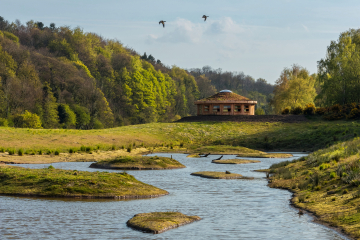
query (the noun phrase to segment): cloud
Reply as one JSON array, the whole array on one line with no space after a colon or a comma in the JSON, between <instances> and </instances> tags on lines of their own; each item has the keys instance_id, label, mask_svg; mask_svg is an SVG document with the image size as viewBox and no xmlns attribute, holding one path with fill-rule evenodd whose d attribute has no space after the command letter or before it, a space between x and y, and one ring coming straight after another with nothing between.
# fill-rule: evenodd
<instances>
[{"instance_id":1,"label":"cloud","mask_svg":"<svg viewBox=\"0 0 360 240\"><path fill-rule=\"evenodd\" d=\"M308 27L302 24L301 24L303 28L304 28L306 32L310 32L309 31Z\"/></svg>"},{"instance_id":2,"label":"cloud","mask_svg":"<svg viewBox=\"0 0 360 240\"><path fill-rule=\"evenodd\" d=\"M229 17L225 17L218 20L208 20L205 22L198 23L194 23L186 19L179 18L174 22L166 22L165 29L165 33L160 35L152 34L148 34L146 42L149 43L159 42L176 43L194 43L205 42L207 35L212 35L212 37L216 36L217 38L221 38L221 36L230 35L235 35L244 32L244 28L243 28ZM171 29L170 31L167 29Z\"/></svg>"}]
</instances>

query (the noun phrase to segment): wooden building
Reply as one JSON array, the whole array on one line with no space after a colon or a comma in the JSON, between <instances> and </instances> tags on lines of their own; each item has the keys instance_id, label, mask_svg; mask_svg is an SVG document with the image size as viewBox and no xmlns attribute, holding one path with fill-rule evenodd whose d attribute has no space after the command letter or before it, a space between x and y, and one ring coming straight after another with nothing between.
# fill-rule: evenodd
<instances>
[{"instance_id":1,"label":"wooden building","mask_svg":"<svg viewBox=\"0 0 360 240\"><path fill-rule=\"evenodd\" d=\"M247 98L237 94L229 90L223 90L218 93L214 95L207 98L196 101L194 102L197 106L197 115L255 115L255 106L257 103L257 101L253 101Z\"/></svg>"}]
</instances>

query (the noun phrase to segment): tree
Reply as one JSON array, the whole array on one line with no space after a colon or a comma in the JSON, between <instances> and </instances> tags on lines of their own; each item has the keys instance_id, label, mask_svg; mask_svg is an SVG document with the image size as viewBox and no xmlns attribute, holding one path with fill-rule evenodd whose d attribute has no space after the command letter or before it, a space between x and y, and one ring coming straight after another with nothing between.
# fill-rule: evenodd
<instances>
[{"instance_id":1,"label":"tree","mask_svg":"<svg viewBox=\"0 0 360 240\"><path fill-rule=\"evenodd\" d=\"M60 104L58 105L59 121L63 128L71 128L75 127L76 123L76 116L75 114L70 108L67 104Z\"/></svg>"},{"instance_id":2,"label":"tree","mask_svg":"<svg viewBox=\"0 0 360 240\"><path fill-rule=\"evenodd\" d=\"M53 32L56 28L55 23L50 23L50 28Z\"/></svg>"},{"instance_id":3,"label":"tree","mask_svg":"<svg viewBox=\"0 0 360 240\"><path fill-rule=\"evenodd\" d=\"M315 76L311 76L307 70L297 65L294 65L290 68L284 68L279 78L276 82L273 99L272 99L271 103L274 109L277 114L281 113L281 111L287 107L293 108L298 107L303 107L309 103L313 103L316 96L316 93L314 85L315 83Z\"/></svg>"},{"instance_id":4,"label":"tree","mask_svg":"<svg viewBox=\"0 0 360 240\"><path fill-rule=\"evenodd\" d=\"M147 60L151 62L155 62L155 59L151 54L149 55Z\"/></svg>"},{"instance_id":5,"label":"tree","mask_svg":"<svg viewBox=\"0 0 360 240\"><path fill-rule=\"evenodd\" d=\"M14 124L15 127L24 128L41 128L41 122L40 118L37 114L26 111L24 112L26 113L22 114L16 115L13 120Z\"/></svg>"},{"instance_id":6,"label":"tree","mask_svg":"<svg viewBox=\"0 0 360 240\"><path fill-rule=\"evenodd\" d=\"M149 60L148 59L146 52L145 51L142 57L141 55L141 59L145 60Z\"/></svg>"},{"instance_id":7,"label":"tree","mask_svg":"<svg viewBox=\"0 0 360 240\"><path fill-rule=\"evenodd\" d=\"M57 107L56 100L52 93L51 88L48 82L45 82L43 88L43 93L42 114L42 122L45 128L55 128L58 126L59 120L58 112Z\"/></svg>"},{"instance_id":8,"label":"tree","mask_svg":"<svg viewBox=\"0 0 360 240\"><path fill-rule=\"evenodd\" d=\"M45 29L44 28L44 24L41 22L36 22L37 27L41 30Z\"/></svg>"},{"instance_id":9,"label":"tree","mask_svg":"<svg viewBox=\"0 0 360 240\"><path fill-rule=\"evenodd\" d=\"M325 58L318 61L318 77L317 79L321 89L317 99L321 99L324 105L330 106L336 104L345 104L355 102L360 102L360 29L351 29L348 31L340 34L338 41L332 41L330 45L327 49L327 54Z\"/></svg>"}]
</instances>

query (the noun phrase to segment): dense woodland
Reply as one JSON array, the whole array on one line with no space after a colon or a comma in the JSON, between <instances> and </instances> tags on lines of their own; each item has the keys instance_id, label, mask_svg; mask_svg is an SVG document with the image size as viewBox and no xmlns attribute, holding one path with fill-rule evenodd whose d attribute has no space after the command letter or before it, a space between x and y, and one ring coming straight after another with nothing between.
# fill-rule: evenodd
<instances>
[{"instance_id":1,"label":"dense woodland","mask_svg":"<svg viewBox=\"0 0 360 240\"><path fill-rule=\"evenodd\" d=\"M146 53L141 56L135 50L125 47L118 41L105 39L97 34L83 32L81 28L58 27L53 23L47 26L40 22L29 21L25 25L17 21L11 23L0 17L0 125L8 125L18 127L67 128L90 129L153 122L169 122L196 113L194 101L211 95L222 89L229 89L239 94L258 101L257 109L264 109L266 114L279 114L283 108L293 108L311 103L324 107L336 104L346 104L360 101L360 30L350 30L341 34L339 40L331 42L326 57L318 62L319 72L311 75L308 71L300 66L294 65L290 68L285 68L274 86L260 78L256 80L241 72L228 72L206 66L201 69L186 70L175 66L170 67Z\"/></svg>"}]
</instances>

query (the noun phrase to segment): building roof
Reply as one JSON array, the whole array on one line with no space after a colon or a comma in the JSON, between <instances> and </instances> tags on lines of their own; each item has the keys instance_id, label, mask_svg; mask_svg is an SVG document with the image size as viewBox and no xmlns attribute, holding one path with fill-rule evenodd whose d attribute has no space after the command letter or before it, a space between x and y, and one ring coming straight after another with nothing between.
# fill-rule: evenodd
<instances>
[{"instance_id":1,"label":"building roof","mask_svg":"<svg viewBox=\"0 0 360 240\"><path fill-rule=\"evenodd\" d=\"M252 101L250 99L232 92L229 90L223 90L218 93L209 97L199 100L197 100L203 102L212 101Z\"/></svg>"}]
</instances>

